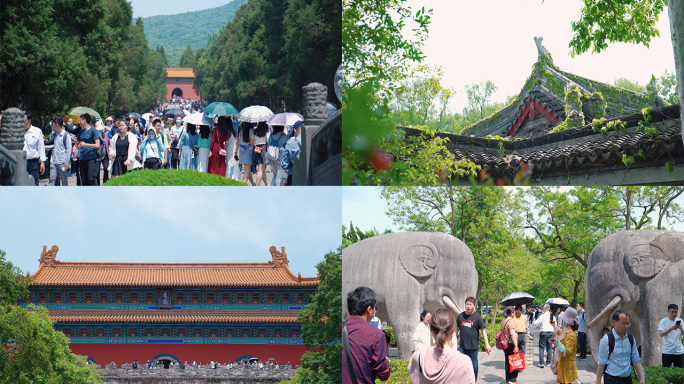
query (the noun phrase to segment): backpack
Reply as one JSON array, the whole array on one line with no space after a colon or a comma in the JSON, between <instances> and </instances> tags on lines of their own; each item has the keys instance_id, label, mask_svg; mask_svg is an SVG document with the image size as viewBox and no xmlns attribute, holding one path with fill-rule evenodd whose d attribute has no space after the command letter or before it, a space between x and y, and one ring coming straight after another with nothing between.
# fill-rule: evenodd
<instances>
[{"instance_id":1,"label":"backpack","mask_svg":"<svg viewBox=\"0 0 684 384\"><path fill-rule=\"evenodd\" d=\"M604 367L604 373L607 368L610 356L612 353L614 349L615 345L615 338L613 334L612 330L607 333L609 345L609 351L605 366ZM630 353L631 355L631 351L634 347L635 340L633 335L631 333L627 332L627 337L630 342ZM631 363L631 358L630 360L630 365L634 365L632 364Z\"/></svg>"},{"instance_id":2,"label":"backpack","mask_svg":"<svg viewBox=\"0 0 684 384\"><path fill-rule=\"evenodd\" d=\"M503 331L505 327L504 328L505 320L503 324L502 322L502 331L497 332L495 336L496 343L496 347L497 349L504 350L508 348L508 341Z\"/></svg>"},{"instance_id":3,"label":"backpack","mask_svg":"<svg viewBox=\"0 0 684 384\"><path fill-rule=\"evenodd\" d=\"M274 140L274 136L271 136L269 139L267 154L268 160L273 161L278 161L280 155L280 151L287 140L287 135L281 133L280 137L276 140Z\"/></svg>"}]
</instances>

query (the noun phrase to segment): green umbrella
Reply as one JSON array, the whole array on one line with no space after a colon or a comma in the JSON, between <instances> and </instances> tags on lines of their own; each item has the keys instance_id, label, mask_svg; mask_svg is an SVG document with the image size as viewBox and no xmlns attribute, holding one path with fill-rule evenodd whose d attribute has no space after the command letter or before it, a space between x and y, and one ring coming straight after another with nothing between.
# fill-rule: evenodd
<instances>
[{"instance_id":1,"label":"green umbrella","mask_svg":"<svg viewBox=\"0 0 684 384\"><path fill-rule=\"evenodd\" d=\"M204 108L203 112L207 114L211 114L219 116L232 115L237 115L240 113L232 104L223 102L213 102Z\"/></svg>"},{"instance_id":2,"label":"green umbrella","mask_svg":"<svg viewBox=\"0 0 684 384\"><path fill-rule=\"evenodd\" d=\"M68 120L69 118L73 118L75 124L80 124L80 115L87 113L96 119L102 119L99 113L92 109L88 107L77 107L70 110L64 117L64 121ZM92 121L93 127L96 121Z\"/></svg>"}]
</instances>

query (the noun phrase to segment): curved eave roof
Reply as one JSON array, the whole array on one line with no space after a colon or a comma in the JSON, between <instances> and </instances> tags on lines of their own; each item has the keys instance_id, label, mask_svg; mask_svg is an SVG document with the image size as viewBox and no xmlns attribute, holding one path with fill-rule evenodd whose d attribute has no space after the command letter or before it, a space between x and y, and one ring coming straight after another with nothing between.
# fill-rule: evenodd
<instances>
[{"instance_id":1,"label":"curved eave roof","mask_svg":"<svg viewBox=\"0 0 684 384\"><path fill-rule=\"evenodd\" d=\"M34 286L106 286L119 287L126 286L137 287L146 286L169 287L198 287L205 286L228 287L316 287L319 282L317 278L306 278L293 275L287 266L268 263L204 263L200 264L182 263L95 263L54 261L53 266L42 265L34 275Z\"/></svg>"}]
</instances>

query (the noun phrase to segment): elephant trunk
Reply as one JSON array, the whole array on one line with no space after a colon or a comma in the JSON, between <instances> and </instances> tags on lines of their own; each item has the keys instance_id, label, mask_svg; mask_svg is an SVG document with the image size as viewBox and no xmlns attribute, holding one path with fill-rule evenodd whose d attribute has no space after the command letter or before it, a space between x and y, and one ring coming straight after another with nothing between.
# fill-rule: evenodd
<instances>
[{"instance_id":1,"label":"elephant trunk","mask_svg":"<svg viewBox=\"0 0 684 384\"><path fill-rule=\"evenodd\" d=\"M606 317L613 313L621 302L622 298L616 295L603 309L600 313L593 318L587 325L587 328L594 328L598 324L605 326Z\"/></svg>"},{"instance_id":2,"label":"elephant trunk","mask_svg":"<svg viewBox=\"0 0 684 384\"><path fill-rule=\"evenodd\" d=\"M453 313L456 318L462 311L449 297L445 295L445 296L442 297L442 300L446 307Z\"/></svg>"}]
</instances>

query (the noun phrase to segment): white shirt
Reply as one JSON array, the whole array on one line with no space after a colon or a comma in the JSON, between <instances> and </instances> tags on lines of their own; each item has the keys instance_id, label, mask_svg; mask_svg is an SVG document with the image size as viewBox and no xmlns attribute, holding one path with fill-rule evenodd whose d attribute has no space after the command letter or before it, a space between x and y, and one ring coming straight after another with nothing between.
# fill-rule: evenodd
<instances>
[{"instance_id":1,"label":"white shirt","mask_svg":"<svg viewBox=\"0 0 684 384\"><path fill-rule=\"evenodd\" d=\"M554 332L554 328L550 323L550 311L549 313L548 311L543 313L532 323L531 328L537 327L537 326L541 325L541 332Z\"/></svg>"},{"instance_id":2,"label":"white shirt","mask_svg":"<svg viewBox=\"0 0 684 384\"><path fill-rule=\"evenodd\" d=\"M156 141L148 141L146 145L146 148L147 158L159 158L158 150L157 146Z\"/></svg>"},{"instance_id":3,"label":"white shirt","mask_svg":"<svg viewBox=\"0 0 684 384\"><path fill-rule=\"evenodd\" d=\"M31 126L28 131L25 131L24 144L23 149L27 154L27 160L38 159L42 162L46 161L46 156L42 131L38 128L34 126Z\"/></svg>"},{"instance_id":4,"label":"white shirt","mask_svg":"<svg viewBox=\"0 0 684 384\"><path fill-rule=\"evenodd\" d=\"M432 339L432 335L431 335L429 326L421 321L417 326L413 333L412 342L416 344L416 351L426 347L434 344Z\"/></svg>"},{"instance_id":5,"label":"white shirt","mask_svg":"<svg viewBox=\"0 0 684 384\"><path fill-rule=\"evenodd\" d=\"M663 337L662 353L665 354L677 355L684 354L684 346L681 340L681 331L678 327ZM677 318L673 321L666 317L660 321L658 329L659 331L663 331L668 329L675 325L676 320L682 321L682 318Z\"/></svg>"}]
</instances>

